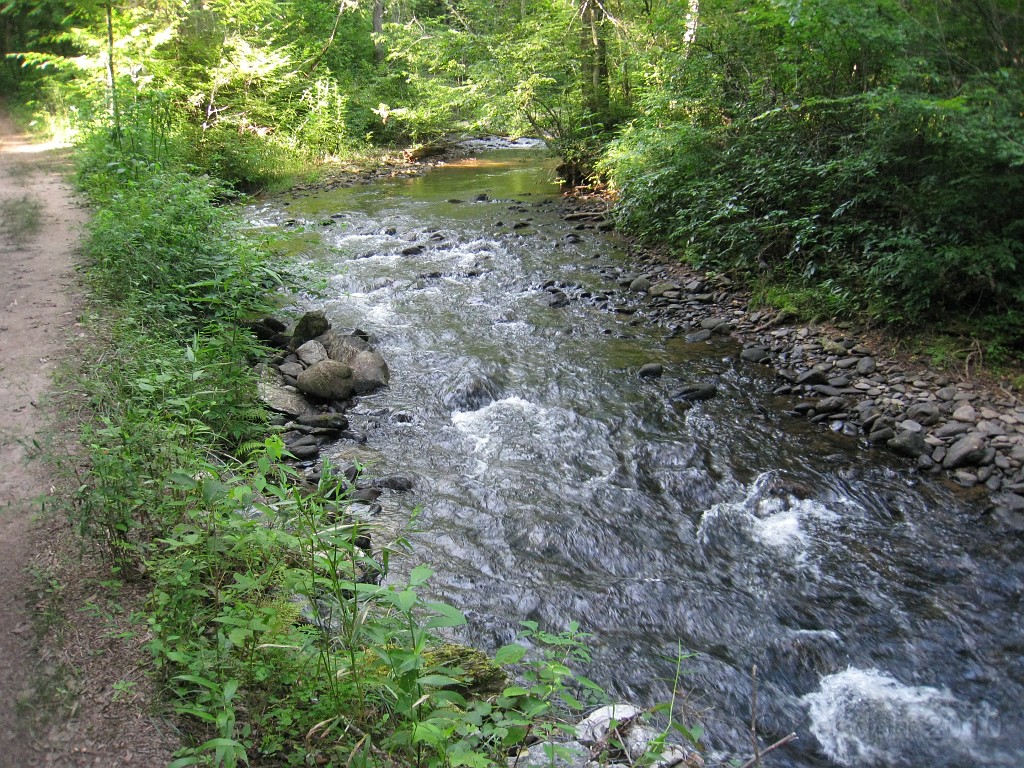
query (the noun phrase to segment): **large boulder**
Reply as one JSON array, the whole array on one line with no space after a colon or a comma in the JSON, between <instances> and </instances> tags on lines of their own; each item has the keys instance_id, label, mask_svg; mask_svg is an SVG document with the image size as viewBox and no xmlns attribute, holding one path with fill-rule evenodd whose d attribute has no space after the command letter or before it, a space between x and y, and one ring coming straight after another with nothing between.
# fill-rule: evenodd
<instances>
[{"instance_id":1,"label":"large boulder","mask_svg":"<svg viewBox=\"0 0 1024 768\"><path fill-rule=\"evenodd\" d=\"M356 390L353 369L349 366L334 360L325 360L316 363L305 370L297 378L296 385L300 391L323 400L344 400L352 397Z\"/></svg>"},{"instance_id":2,"label":"large boulder","mask_svg":"<svg viewBox=\"0 0 1024 768\"><path fill-rule=\"evenodd\" d=\"M359 394L367 394L387 385L389 381L389 369L382 356L371 349L357 354L350 363L353 373L355 391Z\"/></svg>"},{"instance_id":3,"label":"large boulder","mask_svg":"<svg viewBox=\"0 0 1024 768\"><path fill-rule=\"evenodd\" d=\"M324 347L330 359L347 364L360 352L372 349L370 344L360 336L341 333L333 329L329 329L315 339Z\"/></svg>"},{"instance_id":4,"label":"large boulder","mask_svg":"<svg viewBox=\"0 0 1024 768\"><path fill-rule=\"evenodd\" d=\"M323 311L317 310L305 314L297 323L292 335L291 349L297 349L308 341L316 338L327 332L330 327L330 323Z\"/></svg>"},{"instance_id":5,"label":"large boulder","mask_svg":"<svg viewBox=\"0 0 1024 768\"><path fill-rule=\"evenodd\" d=\"M353 372L353 386L356 393L365 394L387 385L389 381L389 369L382 356L375 352L363 338L355 335L345 335L333 330L329 330L316 339L323 346L330 359L349 366Z\"/></svg>"}]
</instances>

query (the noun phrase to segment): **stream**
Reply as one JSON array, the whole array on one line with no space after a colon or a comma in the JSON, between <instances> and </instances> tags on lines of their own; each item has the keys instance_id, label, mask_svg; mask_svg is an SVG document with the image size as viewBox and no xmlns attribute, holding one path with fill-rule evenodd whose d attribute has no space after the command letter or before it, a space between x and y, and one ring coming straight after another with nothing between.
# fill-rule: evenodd
<instances>
[{"instance_id":1,"label":"stream","mask_svg":"<svg viewBox=\"0 0 1024 768\"><path fill-rule=\"evenodd\" d=\"M795 730L800 738L763 761L778 766L1024 766L1024 542L985 525L977 508L938 483L913 476L904 462L784 413L792 400L771 394L778 382L769 369L739 360L739 344L726 338L692 345L642 320L639 298L621 293L614 278L632 270L619 237L565 221L551 161L540 149L506 148L435 168L424 175L262 200L247 210L249 221L280 239L325 284L301 309L323 308L335 326L368 330L392 370L391 387L361 399L349 419L369 437L366 445L337 444L330 453L367 462L375 474L400 473L414 477L414 493L387 495L381 517L399 528L417 506L414 559L435 568L431 589L467 614L466 642L491 651L515 638L520 619L557 632L576 619L591 636L594 663L584 672L618 698L646 706L671 698L682 653L679 697L686 712L705 725L709 757L748 753L753 665L757 667L757 730L767 744ZM715 382L719 396L690 406L671 399L683 386ZM649 362L665 366L661 379L640 379L637 369ZM554 280L569 303L552 306Z\"/></svg>"}]
</instances>

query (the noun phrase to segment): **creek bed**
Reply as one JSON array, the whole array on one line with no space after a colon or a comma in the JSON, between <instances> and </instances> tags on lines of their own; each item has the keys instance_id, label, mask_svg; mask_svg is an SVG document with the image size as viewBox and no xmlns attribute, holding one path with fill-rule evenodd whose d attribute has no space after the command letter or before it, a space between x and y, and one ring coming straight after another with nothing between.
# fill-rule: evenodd
<instances>
[{"instance_id":1,"label":"creek bed","mask_svg":"<svg viewBox=\"0 0 1024 768\"><path fill-rule=\"evenodd\" d=\"M511 640L523 618L556 632L574 618L592 635L593 666L585 672L617 696L645 705L670 697L681 652L686 706L701 716L712 753L747 749L753 666L758 666L758 729L767 742L795 730L801 739L765 760L767 765L1014 766L1024 764L1024 629L1021 617L1024 551L1020 539L985 526L977 509L937 484L916 479L898 459L858 450L852 440L783 415L792 402L771 394L777 382L768 370L739 360L739 345L723 338L691 345L642 320L606 279L610 269L630 270L623 242L589 224L564 221L551 161L535 150L507 149L441 166L419 177L275 197L249 208L250 221L292 239L327 288L303 307L323 309L338 327L360 327L373 335L392 369L391 387L362 399L349 418L369 437L367 446L336 445L336 456L357 456L380 474L399 472L415 477L415 493L385 497L383 518L398 527L417 507L416 558L437 570L431 588L468 615L467 641L489 651ZM712 382L718 396L693 404L672 399L682 387ZM662 378L640 378L636 373L647 362L663 365Z\"/></svg>"}]
</instances>

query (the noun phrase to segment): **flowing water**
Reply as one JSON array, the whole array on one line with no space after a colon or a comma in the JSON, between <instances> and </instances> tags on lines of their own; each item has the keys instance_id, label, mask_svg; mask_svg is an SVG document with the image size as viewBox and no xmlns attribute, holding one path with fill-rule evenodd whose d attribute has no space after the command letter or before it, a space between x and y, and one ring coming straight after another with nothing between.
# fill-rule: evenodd
<instances>
[{"instance_id":1,"label":"flowing water","mask_svg":"<svg viewBox=\"0 0 1024 768\"><path fill-rule=\"evenodd\" d=\"M337 327L360 327L374 335L393 372L391 387L363 400L351 418L370 438L360 457L377 473L400 472L415 477L415 492L389 497L383 517L403 520L419 504L415 557L437 570L431 588L468 614L468 641L491 650L513 639L522 618L556 631L575 618L593 635L594 664L585 672L619 697L646 705L671 697L680 652L687 652L680 694L706 727L709 749L736 754L748 751L753 665L757 666L758 731L769 741L795 730L801 739L767 759L767 764L805 766L1024 766L1024 628L1020 613L1024 574L1024 546L1019 538L991 529L975 508L937 484L916 482L898 461L857 449L851 441L782 414L788 402L770 394L775 382L767 369L738 361L734 342L689 345L606 305L612 271L630 269L617 238L563 222L550 162L537 152L510 149L443 166L420 177L276 198L250 208L251 221L286 238L326 284L306 308L322 307ZM670 399L685 384L716 381L719 397L686 408ZM569 305L556 309L543 286L553 280L563 286ZM637 369L649 361L665 365L663 379L639 379Z\"/></svg>"}]
</instances>

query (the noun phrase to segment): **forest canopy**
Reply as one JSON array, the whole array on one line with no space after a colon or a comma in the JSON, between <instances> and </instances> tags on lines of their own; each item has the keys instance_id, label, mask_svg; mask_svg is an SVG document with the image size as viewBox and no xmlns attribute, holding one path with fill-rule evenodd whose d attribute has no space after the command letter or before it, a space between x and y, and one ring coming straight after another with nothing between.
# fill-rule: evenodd
<instances>
[{"instance_id":1,"label":"forest canopy","mask_svg":"<svg viewBox=\"0 0 1024 768\"><path fill-rule=\"evenodd\" d=\"M1018 0L477 0L111 0L6 0L0 3L0 38L5 56L0 85L34 102L38 117L54 131L84 134L98 125L117 134L120 152L192 165L244 189L257 189L288 167L338 158L370 145L401 146L461 133L541 134L564 159L570 181L603 184L615 198L621 227L701 268L729 273L753 286L761 299L805 312L912 324L941 322L945 330L984 334L991 358L1016 354L1024 345L1024 184L1023 6Z\"/></svg>"}]
</instances>

